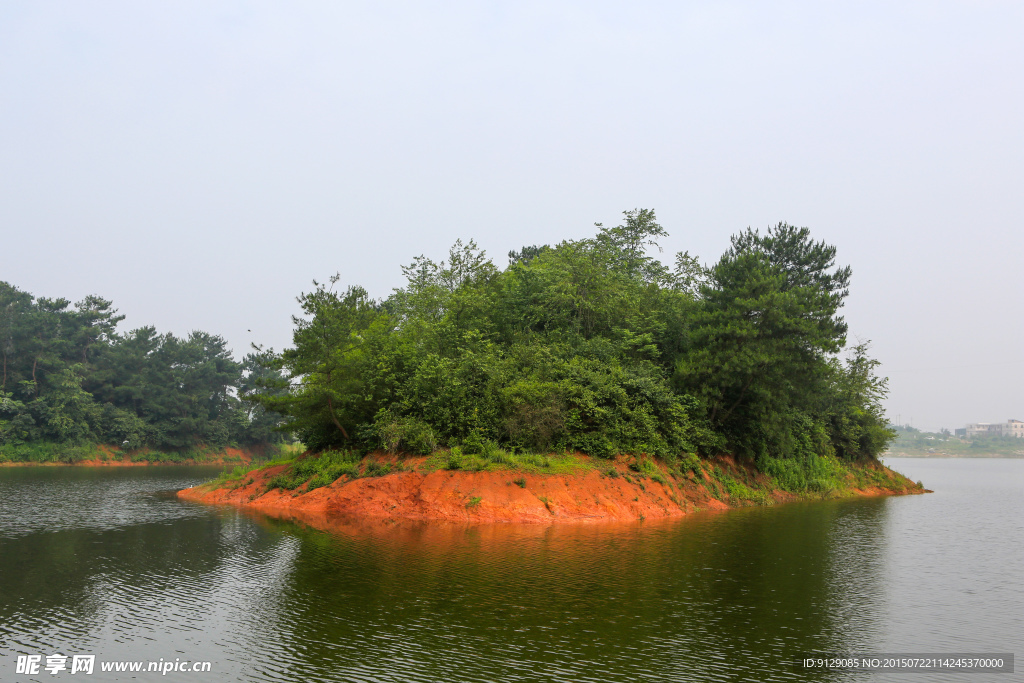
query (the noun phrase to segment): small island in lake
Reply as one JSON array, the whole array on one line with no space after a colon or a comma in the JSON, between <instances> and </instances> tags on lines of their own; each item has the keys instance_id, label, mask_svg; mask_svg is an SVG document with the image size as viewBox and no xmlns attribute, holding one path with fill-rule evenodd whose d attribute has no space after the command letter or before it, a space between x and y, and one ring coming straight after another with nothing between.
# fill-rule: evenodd
<instances>
[{"instance_id":1,"label":"small island in lake","mask_svg":"<svg viewBox=\"0 0 1024 683\"><path fill-rule=\"evenodd\" d=\"M924 491L877 461L895 436L880 407L888 388L865 342L847 348L847 326L839 312L849 291L851 269L835 266L835 247L811 240L809 230L780 223L763 234L749 229L734 236L730 248L710 268L685 251L666 264L651 256L666 233L650 209L626 211L621 226L597 228L593 237L509 251L507 267L498 268L474 242L457 241L443 262L419 256L403 269L406 284L379 301L358 286L340 288L338 275L299 297L303 315L294 320L293 346L279 353L258 346L237 362L223 338L196 330L183 339L145 327L118 333L119 315L108 300L92 295L72 306L67 299L38 298L0 282L0 464L223 464L233 469L207 485L181 492L183 498L277 510L306 510L376 517L526 521L657 518L707 509L849 495Z\"/></svg>"},{"instance_id":2,"label":"small island in lake","mask_svg":"<svg viewBox=\"0 0 1024 683\"><path fill-rule=\"evenodd\" d=\"M356 285L338 290L339 275L299 298L305 316L295 320L294 348L262 351L256 359L264 369L246 400L285 420L280 428L298 435L308 453L250 471L240 467L216 481L178 494L185 499L283 511L398 518L521 521L657 518L682 515L697 510L846 495L924 492L924 488L883 467L876 459L894 437L879 403L888 390L864 342L846 350L847 325L838 313L849 290L851 268L835 266L835 247L811 240L809 230L780 223L763 234L749 229L733 237L730 249L710 268L684 251L668 266L647 254L666 233L651 210L633 210L617 228L598 227L594 237L510 251L508 267L499 269L474 242L456 244L439 264L421 255L403 269L407 283L381 302Z\"/></svg>"}]
</instances>

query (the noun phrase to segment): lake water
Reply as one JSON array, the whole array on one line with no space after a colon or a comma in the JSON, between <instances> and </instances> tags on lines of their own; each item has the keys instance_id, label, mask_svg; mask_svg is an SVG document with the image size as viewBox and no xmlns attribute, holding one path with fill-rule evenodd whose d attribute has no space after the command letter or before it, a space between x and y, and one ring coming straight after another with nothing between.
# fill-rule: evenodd
<instances>
[{"instance_id":1,"label":"lake water","mask_svg":"<svg viewBox=\"0 0 1024 683\"><path fill-rule=\"evenodd\" d=\"M695 515L672 522L552 526L383 524L351 525L340 521L327 531L247 513L180 502L169 492L208 479L216 470L197 468L0 468L0 680L333 681L1024 681L1020 663L1015 674L887 674L799 669L795 661L814 652L1024 652L1024 460L889 459L886 463L936 491L930 495L804 503ZM95 673L17 675L16 656L96 654ZM210 661L211 673L102 673L101 661Z\"/></svg>"}]
</instances>

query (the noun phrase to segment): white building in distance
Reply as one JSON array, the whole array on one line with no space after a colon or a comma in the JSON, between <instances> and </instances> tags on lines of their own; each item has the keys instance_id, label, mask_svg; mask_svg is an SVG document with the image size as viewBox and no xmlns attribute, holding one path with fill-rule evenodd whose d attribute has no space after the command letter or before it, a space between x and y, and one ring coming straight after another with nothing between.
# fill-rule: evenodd
<instances>
[{"instance_id":1,"label":"white building in distance","mask_svg":"<svg viewBox=\"0 0 1024 683\"><path fill-rule=\"evenodd\" d=\"M1012 419L1004 423L971 423L966 426L966 437L981 436L1010 436L1018 438L1024 438L1024 421Z\"/></svg>"}]
</instances>

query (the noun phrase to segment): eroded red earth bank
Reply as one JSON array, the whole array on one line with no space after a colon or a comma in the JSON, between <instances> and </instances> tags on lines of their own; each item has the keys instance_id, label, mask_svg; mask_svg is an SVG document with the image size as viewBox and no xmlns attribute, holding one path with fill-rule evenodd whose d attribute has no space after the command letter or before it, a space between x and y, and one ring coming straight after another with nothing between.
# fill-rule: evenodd
<instances>
[{"instance_id":1,"label":"eroded red earth bank","mask_svg":"<svg viewBox=\"0 0 1024 683\"><path fill-rule=\"evenodd\" d=\"M601 467L570 474L533 474L507 470L477 471L423 470L424 459L405 459L404 470L377 477L362 477L350 480L346 476L328 486L302 493L277 489L267 490L267 481L287 468L283 464L247 474L246 484L233 489L198 486L178 492L180 499L212 504L229 504L282 516L310 518L340 516L371 519L444 520L466 522L542 523L592 521L628 521L678 517L703 510L720 510L752 504L747 501L733 501L719 491L715 497L709 489L716 486L693 475L674 480L666 474L664 483L631 475L625 463L601 461ZM718 458L716 465L736 479L744 477L752 484L767 484L766 477L737 465L730 457ZM850 489L849 495L887 495L923 492L914 484L896 474L901 484L892 488ZM793 494L776 490L767 491L771 502L785 502L798 499ZM609 476L613 466L620 476Z\"/></svg>"}]
</instances>

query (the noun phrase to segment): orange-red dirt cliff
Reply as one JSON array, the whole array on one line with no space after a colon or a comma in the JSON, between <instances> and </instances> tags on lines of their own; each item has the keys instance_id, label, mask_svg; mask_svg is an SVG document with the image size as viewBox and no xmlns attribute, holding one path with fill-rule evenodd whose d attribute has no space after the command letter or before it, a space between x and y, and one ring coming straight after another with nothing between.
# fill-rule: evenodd
<instances>
[{"instance_id":1,"label":"orange-red dirt cliff","mask_svg":"<svg viewBox=\"0 0 1024 683\"><path fill-rule=\"evenodd\" d=\"M305 492L268 488L269 481L288 467L280 464L248 473L234 484L207 484L180 491L177 496L185 500L214 504L228 504L280 515L348 516L360 518L489 522L540 523L591 521L622 521L679 517L693 512L798 500L797 495L771 488L772 480L726 456L700 463L700 470L681 475L660 467L661 476L645 477L630 471L625 458L614 462L578 457L582 466L574 473L531 473L505 469L474 471L431 469L425 465L426 458L410 458L399 461L385 456L369 456L379 461L401 462L401 470L381 476L342 477L331 484ZM846 488L840 495L887 495L925 492L921 487L875 462L864 466L875 469L891 483L883 487ZM735 484L730 494L722 480ZM737 495L737 491L751 495L747 500Z\"/></svg>"}]
</instances>

